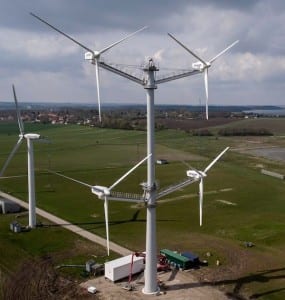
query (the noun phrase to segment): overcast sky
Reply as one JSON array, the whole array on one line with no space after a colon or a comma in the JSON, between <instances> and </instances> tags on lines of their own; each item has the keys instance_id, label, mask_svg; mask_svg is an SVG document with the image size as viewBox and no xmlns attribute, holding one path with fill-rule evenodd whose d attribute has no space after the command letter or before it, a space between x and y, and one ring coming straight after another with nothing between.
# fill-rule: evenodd
<instances>
[{"instance_id":1,"label":"overcast sky","mask_svg":"<svg viewBox=\"0 0 285 300\"><path fill-rule=\"evenodd\" d=\"M157 76L173 72L177 69L188 69L197 60L171 39L167 34L169 32L207 61L236 40L241 41L215 61L209 70L209 104L261 104L285 105L285 0L192 0L165 0L147 1L123 0L1 0L0 19L0 101L12 101L12 82L16 87L19 101L56 102L80 102L97 103L96 92L95 67L84 59L85 50L31 16L29 12L35 13L91 49L99 50L146 25L150 27L128 40L113 48L101 57L107 62L128 65L128 72L135 72L138 76L142 75L138 67L149 57L154 57L160 69ZM202 74L159 85L155 95L156 104L183 104L196 105L205 101L204 83ZM101 103L145 103L145 92L142 86L101 69Z\"/></svg>"}]
</instances>

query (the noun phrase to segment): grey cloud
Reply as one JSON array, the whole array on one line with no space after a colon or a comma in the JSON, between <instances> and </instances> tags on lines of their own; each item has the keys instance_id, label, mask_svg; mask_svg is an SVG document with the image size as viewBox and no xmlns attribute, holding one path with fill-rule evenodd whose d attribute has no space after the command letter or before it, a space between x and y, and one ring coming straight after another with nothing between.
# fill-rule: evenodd
<instances>
[{"instance_id":1,"label":"grey cloud","mask_svg":"<svg viewBox=\"0 0 285 300\"><path fill-rule=\"evenodd\" d=\"M140 64L145 56L151 56L160 51L160 76L164 68L189 67L196 60L166 35L168 31L174 34L191 49L199 51L204 50L203 57L210 58L236 39L240 39L240 43L229 51L210 71L210 104L230 100L236 103L240 101L266 101L273 98L280 103L285 71L282 67L285 47L285 30L283 25L285 16L285 2L280 0L271 1L267 0L236 1L232 0L182 0L178 1L160 0L152 1L112 0L60 0L2 0L0 14L0 55L0 90L10 89L9 82L15 80L20 82L23 95L33 95L33 99L51 98L55 101L65 100L69 98L86 100L95 98L96 90L91 66L83 58L84 50L73 46L70 40L58 38L60 35L28 14L34 12L54 25L93 49L94 43L100 48L120 38L125 34L133 31L144 25L150 25L149 29L138 35L130 42L120 45L105 55L106 59L117 63ZM177 95L175 91L179 90L179 102L192 104L200 97L204 100L203 76L198 76L160 86L157 95L157 102L170 103ZM143 90L125 80L103 71L102 76L102 99L110 101L124 99L125 102L144 98ZM38 82L34 91L27 91L34 82ZM282 64L279 68L270 68L271 64ZM259 83L254 77L254 72L258 72ZM5 28L11 30L4 39ZM257 69L254 65L255 61L261 61ZM2 93L0 99L5 99L6 93ZM12 47L3 46L4 41ZM250 59L248 65L246 59Z\"/></svg>"}]
</instances>

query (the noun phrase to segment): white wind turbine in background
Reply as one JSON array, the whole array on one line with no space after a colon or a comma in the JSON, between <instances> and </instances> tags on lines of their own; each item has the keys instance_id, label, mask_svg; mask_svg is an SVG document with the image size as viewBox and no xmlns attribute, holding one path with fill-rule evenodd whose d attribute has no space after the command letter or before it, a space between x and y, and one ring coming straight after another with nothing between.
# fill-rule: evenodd
<instances>
[{"instance_id":1,"label":"white wind turbine in background","mask_svg":"<svg viewBox=\"0 0 285 300\"><path fill-rule=\"evenodd\" d=\"M196 58L198 59L198 62L193 63L192 66L193 69L204 73L204 80L206 96L206 118L208 121L208 101L209 97L208 84L208 70L211 66L214 61L223 54L239 42L239 40L236 41L223 50L209 61L204 60L183 44L172 35L169 32L168 35L174 40L187 51L191 54Z\"/></svg>"},{"instance_id":2,"label":"white wind turbine in background","mask_svg":"<svg viewBox=\"0 0 285 300\"><path fill-rule=\"evenodd\" d=\"M136 200L131 199L112 197L111 194L112 189L116 186L122 181L131 173L143 163L152 155L150 154L143 159L132 168L128 171L116 181L109 187L102 186L96 185L94 186L83 182L62 174L50 170L48 171L52 173L73 181L88 187L91 188L91 192L96 195L99 199L104 200L104 207L105 221L106 231L107 249L107 253L109 257L110 248L109 243L109 228L108 207L108 199L112 200L133 202Z\"/></svg>"},{"instance_id":3,"label":"white wind turbine in background","mask_svg":"<svg viewBox=\"0 0 285 300\"><path fill-rule=\"evenodd\" d=\"M105 53L106 52L118 44L122 42L131 37L137 33L147 28L147 26L144 27L130 34L116 42L111 44L108 46L100 50L93 50L79 42L70 36L66 34L38 16L32 13L30 13L31 15L47 25L56 31L72 41L84 49L89 51L85 53L85 60L90 60L92 64L96 65L95 66L96 74L97 97L98 103L99 119L100 123L102 121L101 116L101 110L100 91L99 68L101 54Z\"/></svg>"},{"instance_id":4,"label":"white wind turbine in background","mask_svg":"<svg viewBox=\"0 0 285 300\"><path fill-rule=\"evenodd\" d=\"M190 166L192 170L189 170L186 172L187 176L195 180L200 181L199 184L199 202L200 220L200 226L202 226L202 215L203 203L204 183L204 179L207 175L207 173L213 166L224 154L229 148L230 147L227 147L206 167L203 171L197 170Z\"/></svg>"},{"instance_id":5,"label":"white wind turbine in background","mask_svg":"<svg viewBox=\"0 0 285 300\"><path fill-rule=\"evenodd\" d=\"M19 108L15 88L13 84L13 92L16 109L18 123L19 129L19 138L16 144L12 150L0 172L0 176L1 178L11 160L20 146L23 140L26 139L27 143L28 159L28 183L29 205L29 227L34 228L36 227L36 217L35 190L34 167L34 161L33 140L38 140L42 137L38 134L32 133L24 133L24 125L22 121Z\"/></svg>"}]
</instances>

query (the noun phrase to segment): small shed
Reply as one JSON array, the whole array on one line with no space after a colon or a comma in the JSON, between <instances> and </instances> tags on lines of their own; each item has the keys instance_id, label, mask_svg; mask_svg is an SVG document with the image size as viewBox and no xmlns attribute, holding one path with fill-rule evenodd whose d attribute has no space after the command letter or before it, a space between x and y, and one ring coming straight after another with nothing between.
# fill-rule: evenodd
<instances>
[{"instance_id":1,"label":"small shed","mask_svg":"<svg viewBox=\"0 0 285 300\"><path fill-rule=\"evenodd\" d=\"M182 252L181 255L187 258L188 258L191 263L193 267L199 266L200 263L199 256L193 253L189 252Z\"/></svg>"},{"instance_id":2,"label":"small shed","mask_svg":"<svg viewBox=\"0 0 285 300\"><path fill-rule=\"evenodd\" d=\"M182 270L191 268L192 264L191 260L187 257L181 255L181 254L174 251L172 251L168 249L162 249L161 251L160 249L160 254L166 257L166 258L169 263L177 268L182 269Z\"/></svg>"},{"instance_id":3,"label":"small shed","mask_svg":"<svg viewBox=\"0 0 285 300\"><path fill-rule=\"evenodd\" d=\"M168 164L168 161L165 159L158 159L157 158L156 163L160 165L167 164Z\"/></svg>"},{"instance_id":4,"label":"small shed","mask_svg":"<svg viewBox=\"0 0 285 300\"><path fill-rule=\"evenodd\" d=\"M4 214L11 213L16 213L21 211L21 206L14 202L10 200L2 198L0 198L0 213Z\"/></svg>"}]
</instances>

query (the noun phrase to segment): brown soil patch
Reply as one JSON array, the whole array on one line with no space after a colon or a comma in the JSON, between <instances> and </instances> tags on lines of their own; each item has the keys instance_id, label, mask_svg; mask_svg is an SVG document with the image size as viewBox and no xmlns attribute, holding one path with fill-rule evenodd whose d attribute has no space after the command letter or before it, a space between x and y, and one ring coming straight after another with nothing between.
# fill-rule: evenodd
<instances>
[{"instance_id":1,"label":"brown soil patch","mask_svg":"<svg viewBox=\"0 0 285 300\"><path fill-rule=\"evenodd\" d=\"M209 267L184 271L173 270L159 273L158 277L161 287L160 299L170 300L191 299L207 300L240 299L238 300L254 299L255 295L259 297L252 285L262 285L266 292L266 286L272 280L279 280L278 287L285 278L285 270L282 263L275 258L280 257L280 253L263 253L257 247L247 248L240 244L206 235L191 234L182 239L181 243L176 245L176 250L185 249L185 242L190 245L194 252L198 249L211 249L211 257L207 257L201 254L200 259L208 259L210 263ZM12 275L5 280L2 289L3 299L7 300L22 299L45 299L49 300L60 299L98 299L103 300L120 299L149 299L150 296L146 296L141 291L144 285L143 273L137 277L133 277L132 284L135 290L127 291L122 288L128 281L113 283L101 276L81 283L77 280L64 277L55 269L52 258L45 257L40 259L33 259L26 262ZM94 295L87 293L87 287L91 285L96 286L98 292ZM216 258L220 260L221 266L215 266ZM269 291L273 287L268 285Z\"/></svg>"},{"instance_id":2,"label":"brown soil patch","mask_svg":"<svg viewBox=\"0 0 285 300\"><path fill-rule=\"evenodd\" d=\"M171 129L192 130L200 129L203 128L207 128L209 127L222 125L234 122L238 121L237 120L233 118L225 118L221 117L213 118L210 117L209 120L201 119L184 119L180 120L176 119L164 119L158 118L157 117L156 122L163 125L167 128Z\"/></svg>"},{"instance_id":3,"label":"brown soil patch","mask_svg":"<svg viewBox=\"0 0 285 300\"><path fill-rule=\"evenodd\" d=\"M167 272L162 272L158 274L158 280L160 289L156 296L163 300L182 300L186 299L213 300L224 300L229 299L224 293L216 288L199 283L191 273L194 270L186 271L179 271L174 269ZM133 279L131 285L133 289L130 291L123 289L124 286L128 285L127 280L121 281L117 283L114 283L102 277L89 280L81 284L81 285L86 291L89 286L95 286L98 291L97 295L99 299L106 300L113 300L122 299L126 300L141 299L150 299L151 295L144 295L142 291L144 284L143 272L137 276L133 276Z\"/></svg>"},{"instance_id":4,"label":"brown soil patch","mask_svg":"<svg viewBox=\"0 0 285 300\"><path fill-rule=\"evenodd\" d=\"M24 299L28 299L39 300L43 299L47 300L70 299L93 299L81 288L78 285L75 281L63 277L58 274L53 266L51 258L46 257L38 260L30 260L22 264L18 271L11 276L7 278L3 285L2 291L3 293L3 299L7 300Z\"/></svg>"},{"instance_id":5,"label":"brown soil patch","mask_svg":"<svg viewBox=\"0 0 285 300\"><path fill-rule=\"evenodd\" d=\"M170 148L166 146L159 144L158 145L156 151L156 156L159 160L160 157L169 161L181 161L185 160L194 161L202 161L206 160L206 158L202 156L195 154L179 150Z\"/></svg>"}]
</instances>

